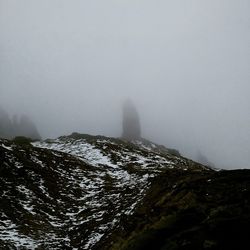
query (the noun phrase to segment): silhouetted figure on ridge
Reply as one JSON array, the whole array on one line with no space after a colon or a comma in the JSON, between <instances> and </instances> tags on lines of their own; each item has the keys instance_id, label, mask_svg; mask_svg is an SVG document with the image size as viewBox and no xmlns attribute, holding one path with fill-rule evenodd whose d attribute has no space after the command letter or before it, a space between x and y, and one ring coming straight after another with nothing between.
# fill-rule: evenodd
<instances>
[{"instance_id":1,"label":"silhouetted figure on ridge","mask_svg":"<svg viewBox=\"0 0 250 250\"><path fill-rule=\"evenodd\" d=\"M135 106L131 100L128 100L124 102L123 107L123 132L122 137L127 140L134 140L141 139L141 129L139 115L137 111Z\"/></svg>"}]
</instances>

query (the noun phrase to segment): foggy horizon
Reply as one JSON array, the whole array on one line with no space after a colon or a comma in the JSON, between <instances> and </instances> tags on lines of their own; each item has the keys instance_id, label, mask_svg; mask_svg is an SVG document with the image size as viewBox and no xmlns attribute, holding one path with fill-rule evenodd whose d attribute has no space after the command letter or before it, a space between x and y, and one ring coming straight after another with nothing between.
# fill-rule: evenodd
<instances>
[{"instance_id":1,"label":"foggy horizon","mask_svg":"<svg viewBox=\"0 0 250 250\"><path fill-rule=\"evenodd\" d=\"M236 168L250 168L250 97L250 2L246 0L239 1L231 0L207 1L193 0L188 2L178 1L154 1L144 0L129 1L101 0L89 1L45 0L41 1L23 0L0 0L0 106L11 116L24 114L29 116L36 125L43 139L53 138L75 132L116 137L120 137L122 133L122 104L129 97L134 103L140 117L142 137L170 148L176 148L184 156L195 160L199 151L203 154L217 167L229 169Z\"/></svg>"}]
</instances>

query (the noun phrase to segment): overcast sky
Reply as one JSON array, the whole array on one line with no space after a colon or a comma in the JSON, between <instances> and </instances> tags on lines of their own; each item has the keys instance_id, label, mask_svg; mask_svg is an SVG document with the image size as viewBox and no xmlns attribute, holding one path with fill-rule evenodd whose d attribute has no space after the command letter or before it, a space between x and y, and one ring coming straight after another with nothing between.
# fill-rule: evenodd
<instances>
[{"instance_id":1,"label":"overcast sky","mask_svg":"<svg viewBox=\"0 0 250 250\"><path fill-rule=\"evenodd\" d=\"M112 136L120 136L122 117L121 109L122 103L128 97L132 99L136 105L141 118L142 130L144 137L177 149L186 156L194 158L199 150L220 168L237 168L250 167L250 0L93 0L0 0L0 105L12 115L25 113L31 116L43 137L55 137L75 131Z\"/></svg>"}]
</instances>

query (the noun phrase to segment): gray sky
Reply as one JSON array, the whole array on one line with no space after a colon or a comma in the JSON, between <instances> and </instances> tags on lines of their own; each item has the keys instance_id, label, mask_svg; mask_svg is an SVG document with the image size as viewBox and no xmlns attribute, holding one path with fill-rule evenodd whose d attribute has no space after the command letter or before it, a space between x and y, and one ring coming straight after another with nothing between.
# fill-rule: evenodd
<instances>
[{"instance_id":1,"label":"gray sky","mask_svg":"<svg viewBox=\"0 0 250 250\"><path fill-rule=\"evenodd\" d=\"M86 133L119 136L121 132L121 107L123 100L128 97L134 100L141 117L143 136L179 150L186 156L195 158L198 149L219 167L236 168L250 167L250 4L249 0L105 0L0 0L0 105L11 114L27 113L35 121L43 137L54 137L76 131Z\"/></svg>"}]
</instances>

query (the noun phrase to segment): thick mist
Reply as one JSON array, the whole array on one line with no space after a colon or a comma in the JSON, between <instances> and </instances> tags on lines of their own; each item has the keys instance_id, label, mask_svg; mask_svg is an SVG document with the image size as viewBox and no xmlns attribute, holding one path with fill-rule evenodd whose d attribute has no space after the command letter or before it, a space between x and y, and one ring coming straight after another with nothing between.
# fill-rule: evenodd
<instances>
[{"instance_id":1,"label":"thick mist","mask_svg":"<svg viewBox=\"0 0 250 250\"><path fill-rule=\"evenodd\" d=\"M93 134L103 134L109 136L122 136L122 104L129 97L135 104L139 114L143 137L172 148L176 148L184 155L194 159L201 153L217 166L224 168L250 168L250 19L250 0L192 0L188 1L174 0L96 0L86 1L76 0L72 1L66 0L0 0L0 107L7 111L11 116L15 114L26 114L35 122L42 138L55 137L75 131Z\"/></svg>"}]
</instances>

